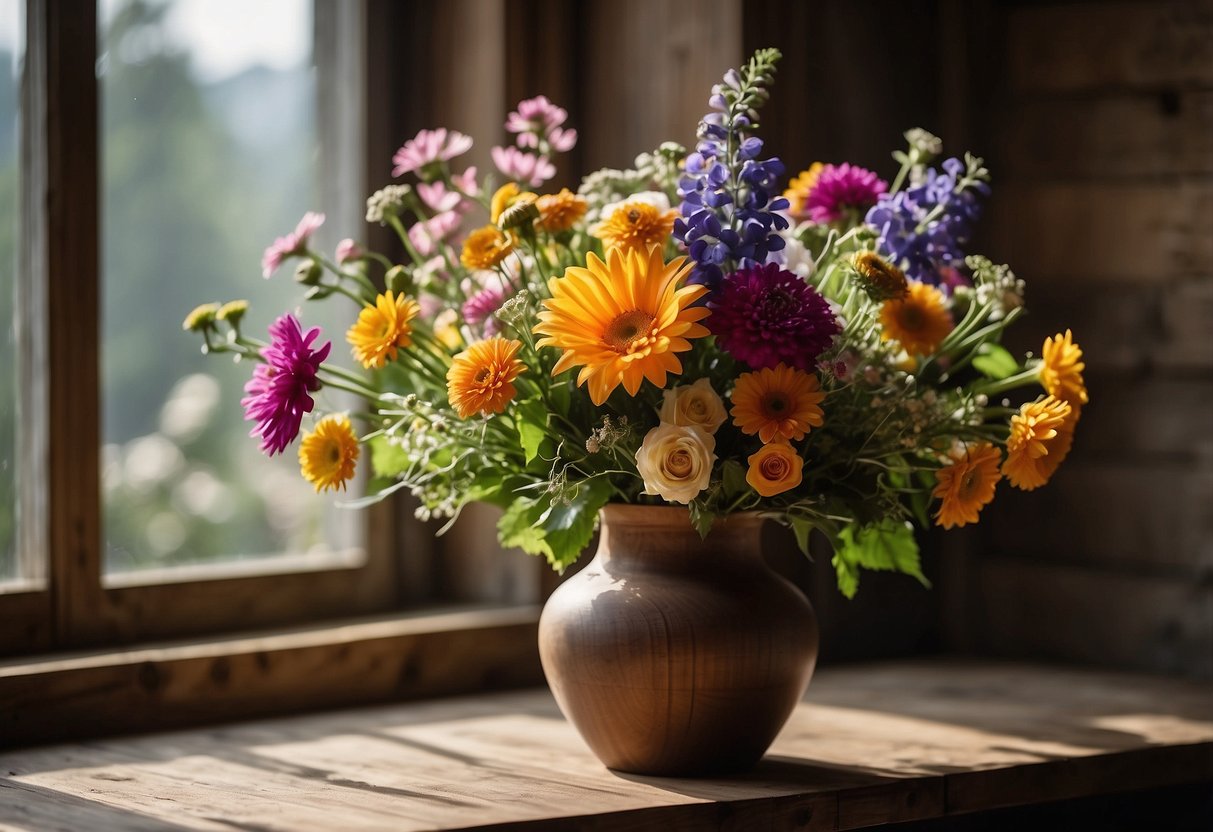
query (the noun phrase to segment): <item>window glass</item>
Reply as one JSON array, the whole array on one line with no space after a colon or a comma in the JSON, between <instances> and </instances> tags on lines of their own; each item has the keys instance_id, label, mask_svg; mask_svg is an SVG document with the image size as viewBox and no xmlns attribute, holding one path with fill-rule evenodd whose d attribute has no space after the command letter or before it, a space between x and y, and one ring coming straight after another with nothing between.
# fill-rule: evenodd
<instances>
[{"instance_id":1,"label":"window glass","mask_svg":"<svg viewBox=\"0 0 1213 832\"><path fill-rule=\"evenodd\" d=\"M19 401L15 303L20 233L20 89L24 47L24 4L18 0L0 0L0 583L26 576L19 565L16 546L17 500L17 417Z\"/></svg>"},{"instance_id":2,"label":"window glass","mask_svg":"<svg viewBox=\"0 0 1213 832\"><path fill-rule=\"evenodd\" d=\"M358 217L343 218L319 201L321 180L318 84L328 82L315 66L313 10L309 0L102 0L99 6L99 79L101 104L102 358L103 416L102 474L106 572L115 573L281 554L310 556L321 562L347 554L359 537L359 513L331 509L332 497L316 495L299 474L294 446L273 460L260 454L239 402L253 367L200 353L201 337L182 331L182 318L200 302L248 299L253 304L243 326L248 334L264 339L267 325L284 312L297 310L305 326L320 325L336 356L344 350L343 332L354 312L332 302L305 305L289 264L268 280L261 278L260 257L267 244L292 230L306 210L327 211L328 220L313 241L331 252L339 238L355 233ZM320 402L327 409L342 407L330 399Z\"/></svg>"}]
</instances>

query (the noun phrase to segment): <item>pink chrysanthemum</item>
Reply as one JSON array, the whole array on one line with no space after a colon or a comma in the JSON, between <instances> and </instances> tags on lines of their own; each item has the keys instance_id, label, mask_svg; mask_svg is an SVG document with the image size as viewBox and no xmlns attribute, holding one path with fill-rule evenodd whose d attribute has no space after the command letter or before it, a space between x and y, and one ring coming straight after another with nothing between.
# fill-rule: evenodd
<instances>
[{"instance_id":1,"label":"pink chrysanthemum","mask_svg":"<svg viewBox=\"0 0 1213 832\"><path fill-rule=\"evenodd\" d=\"M815 223L827 223L842 219L850 209L861 213L877 203L880 196L887 192L888 184L871 171L845 163L838 165L824 165L804 201L810 220Z\"/></svg>"},{"instance_id":2,"label":"pink chrysanthemum","mask_svg":"<svg viewBox=\"0 0 1213 832\"><path fill-rule=\"evenodd\" d=\"M308 211L299 222L294 231L282 237L277 238L274 243L265 249L262 259L263 277L268 278L279 268L286 258L302 254L311 236L325 222L325 214Z\"/></svg>"},{"instance_id":3,"label":"pink chrysanthemum","mask_svg":"<svg viewBox=\"0 0 1213 832\"><path fill-rule=\"evenodd\" d=\"M469 150L473 143L470 137L456 131L441 128L434 130L422 130L412 139L408 141L394 154L392 175L397 177L410 172L419 172L426 166L435 162L448 160Z\"/></svg>"},{"instance_id":4,"label":"pink chrysanthemum","mask_svg":"<svg viewBox=\"0 0 1213 832\"><path fill-rule=\"evenodd\" d=\"M501 307L505 300L506 294L505 288L498 284L491 284L472 295L462 306L461 313L466 323L473 326L483 325L486 337L494 335L499 331L498 319L493 315Z\"/></svg>"},{"instance_id":5,"label":"pink chrysanthemum","mask_svg":"<svg viewBox=\"0 0 1213 832\"><path fill-rule=\"evenodd\" d=\"M512 180L531 187L538 187L555 175L556 170L547 157L523 152L515 147L492 147L491 154L494 164L503 175Z\"/></svg>"},{"instance_id":6,"label":"pink chrysanthemum","mask_svg":"<svg viewBox=\"0 0 1213 832\"><path fill-rule=\"evenodd\" d=\"M772 263L736 271L724 278L709 304L713 314L707 320L707 324L725 350L754 369L774 368L781 362L807 372L812 372L819 354L829 347L840 327L825 298L798 276Z\"/></svg>"},{"instance_id":7,"label":"pink chrysanthemum","mask_svg":"<svg viewBox=\"0 0 1213 832\"><path fill-rule=\"evenodd\" d=\"M414 223L408 230L409 239L420 255L427 258L437 252L439 245L448 239L458 228L462 220L461 215L455 211L448 211L436 215L425 221Z\"/></svg>"},{"instance_id":8,"label":"pink chrysanthemum","mask_svg":"<svg viewBox=\"0 0 1213 832\"><path fill-rule=\"evenodd\" d=\"M297 437L303 415L313 410L314 402L310 394L320 388L318 369L331 350L331 341L316 350L311 349L311 345L321 334L320 328L313 328L303 334L299 320L287 313L278 319L269 328L271 343L260 351L265 363L256 365L252 378L245 386L246 397L241 400L246 420L254 420L256 425L249 435L262 438L261 449L271 456L284 450Z\"/></svg>"},{"instance_id":9,"label":"pink chrysanthemum","mask_svg":"<svg viewBox=\"0 0 1213 832\"><path fill-rule=\"evenodd\" d=\"M551 102L543 95L521 101L516 111L509 113L505 126L508 131L518 134L517 143L519 147L538 149L540 137L545 137L552 149L558 152L566 152L576 145L577 135L575 130L560 128L567 118L567 111Z\"/></svg>"}]
</instances>

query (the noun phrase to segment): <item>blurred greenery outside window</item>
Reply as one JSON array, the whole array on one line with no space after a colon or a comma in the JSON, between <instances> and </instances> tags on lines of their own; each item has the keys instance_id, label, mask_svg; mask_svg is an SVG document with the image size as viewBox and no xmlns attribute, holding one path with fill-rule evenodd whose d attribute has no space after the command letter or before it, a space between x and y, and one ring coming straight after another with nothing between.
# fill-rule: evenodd
<instances>
[{"instance_id":1,"label":"blurred greenery outside window","mask_svg":"<svg viewBox=\"0 0 1213 832\"><path fill-rule=\"evenodd\" d=\"M306 209L326 212L328 219L314 241L330 252L341 237L358 235L361 218L347 205L324 204L324 196L352 189L323 182L321 138L332 115L320 112L321 85L334 82L317 69L312 0L101 0L98 9L98 77L100 104L101 235L102 473L105 572L113 574L287 554L321 566L347 554L362 543L362 514L334 508L331 495L316 495L299 474L294 446L272 461L261 454L239 403L253 366L201 354L199 337L181 331L181 320L197 303L245 298L252 302L245 331L264 340L266 326L285 311L297 311L306 327L318 325L338 356L353 311L333 302L305 305L288 265L266 281L260 275L261 251L293 228ZM3 210L10 210L10 168L0 168ZM10 442L9 409L0 409L0 442ZM322 392L318 409L339 409L345 405ZM11 235L13 222L4 222L0 235Z\"/></svg>"},{"instance_id":2,"label":"blurred greenery outside window","mask_svg":"<svg viewBox=\"0 0 1213 832\"><path fill-rule=\"evenodd\" d=\"M20 106L21 68L24 56L24 3L20 0L0 0L0 363L0 515L0 582L24 577L18 563L16 518L18 505L17 424L19 386L17 382L16 281L21 233Z\"/></svg>"}]
</instances>

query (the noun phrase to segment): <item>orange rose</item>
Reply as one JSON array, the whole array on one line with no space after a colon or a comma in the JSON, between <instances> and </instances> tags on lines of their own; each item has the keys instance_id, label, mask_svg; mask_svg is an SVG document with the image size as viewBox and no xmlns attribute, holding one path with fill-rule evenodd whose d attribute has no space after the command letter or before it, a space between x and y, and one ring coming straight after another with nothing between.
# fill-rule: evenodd
<instances>
[{"instance_id":1,"label":"orange rose","mask_svg":"<svg viewBox=\"0 0 1213 832\"><path fill-rule=\"evenodd\" d=\"M788 491L801 483L802 477L803 460L795 449L787 442L774 442L764 446L748 458L749 468L746 478L747 483L762 496L769 497Z\"/></svg>"}]
</instances>

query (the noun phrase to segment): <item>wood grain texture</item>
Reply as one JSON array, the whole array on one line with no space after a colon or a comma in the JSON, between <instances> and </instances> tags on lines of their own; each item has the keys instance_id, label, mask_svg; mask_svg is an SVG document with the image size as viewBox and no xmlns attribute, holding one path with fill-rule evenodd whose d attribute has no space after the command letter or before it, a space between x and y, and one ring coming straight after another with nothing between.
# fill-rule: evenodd
<instances>
[{"instance_id":1,"label":"wood grain texture","mask_svg":"<svg viewBox=\"0 0 1213 832\"><path fill-rule=\"evenodd\" d=\"M313 715L173 734L34 749L0 755L0 824L23 829L155 830L306 829L409 830L508 828L537 830L758 829L843 830L895 820L922 821L992 808L1121 792L1153 785L1213 783L1213 697L1208 686L1171 679L1006 663L918 661L823 669L765 760L748 775L693 780L613 774L595 760L544 690Z\"/></svg>"},{"instance_id":2,"label":"wood grain texture","mask_svg":"<svg viewBox=\"0 0 1213 832\"><path fill-rule=\"evenodd\" d=\"M536 645L538 610L532 606L509 609L456 611L347 622L264 635L151 646L119 653L84 653L31 661L0 661L0 748L72 738L159 729L318 708L534 685L542 680Z\"/></svg>"},{"instance_id":3,"label":"wood grain texture","mask_svg":"<svg viewBox=\"0 0 1213 832\"><path fill-rule=\"evenodd\" d=\"M546 603L539 627L539 648L544 670L558 703L600 759L612 769L648 774L687 775L742 770L760 759L805 690L818 655L818 627L805 595L766 566L760 545L763 517L745 513L717 522L703 540L691 525L685 509L673 506L608 505L602 509L599 547L593 561L555 591Z\"/></svg>"}]
</instances>

